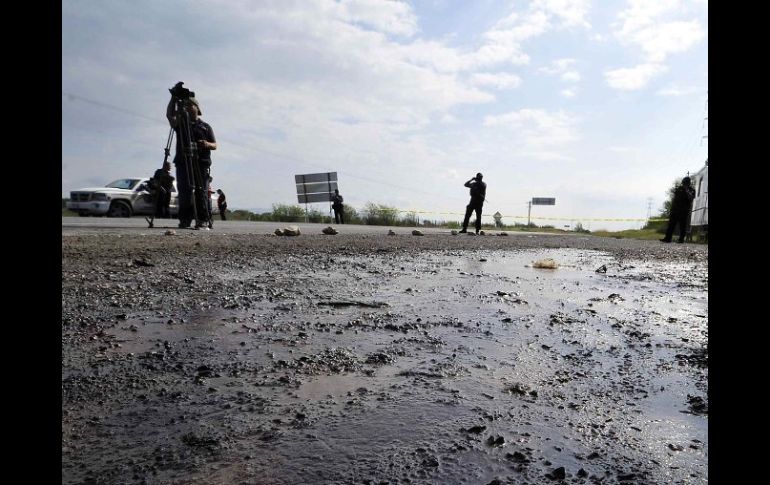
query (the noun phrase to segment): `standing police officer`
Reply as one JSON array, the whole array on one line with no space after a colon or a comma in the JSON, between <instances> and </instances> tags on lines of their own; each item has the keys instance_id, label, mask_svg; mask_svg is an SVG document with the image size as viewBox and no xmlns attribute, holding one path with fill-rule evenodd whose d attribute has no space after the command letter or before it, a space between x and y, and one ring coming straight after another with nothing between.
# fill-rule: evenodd
<instances>
[{"instance_id":1,"label":"standing police officer","mask_svg":"<svg viewBox=\"0 0 770 485\"><path fill-rule=\"evenodd\" d=\"M661 241L666 243L670 243L676 226L679 225L679 236L678 243L684 243L689 218L691 213L691 204L695 197L695 191L691 186L691 181L689 177L684 177L680 186L675 188L670 211L670 215L668 225L665 236Z\"/></svg>"},{"instance_id":2,"label":"standing police officer","mask_svg":"<svg viewBox=\"0 0 770 485\"><path fill-rule=\"evenodd\" d=\"M339 194L339 190L335 189L335 194L332 198L332 207L334 211L335 219L335 223L340 224L344 224L344 214L343 197Z\"/></svg>"},{"instance_id":3,"label":"standing police officer","mask_svg":"<svg viewBox=\"0 0 770 485\"><path fill-rule=\"evenodd\" d=\"M482 208L485 198L487 184L482 181L483 176L481 173L477 173L475 177L466 182L463 186L470 188L470 192L471 200L467 206L462 228L459 232L462 233L467 233L467 229L472 211L476 211L476 223L475 221L476 234L479 234L481 227L481 220Z\"/></svg>"}]
</instances>

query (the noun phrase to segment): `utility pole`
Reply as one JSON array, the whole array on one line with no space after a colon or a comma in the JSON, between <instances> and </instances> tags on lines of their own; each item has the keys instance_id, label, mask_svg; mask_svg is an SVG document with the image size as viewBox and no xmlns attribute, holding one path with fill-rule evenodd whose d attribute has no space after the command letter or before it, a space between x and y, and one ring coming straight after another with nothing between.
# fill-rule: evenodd
<instances>
[{"instance_id":1,"label":"utility pole","mask_svg":"<svg viewBox=\"0 0 770 485\"><path fill-rule=\"evenodd\" d=\"M527 227L531 226L530 225L530 221L531 209L532 204L531 199L528 203L528 222Z\"/></svg>"},{"instance_id":2,"label":"utility pole","mask_svg":"<svg viewBox=\"0 0 770 485\"><path fill-rule=\"evenodd\" d=\"M652 207L653 199L652 197L648 197L647 202L647 220L642 226L640 229L645 227L645 225L649 224L649 222L652 216Z\"/></svg>"}]
</instances>

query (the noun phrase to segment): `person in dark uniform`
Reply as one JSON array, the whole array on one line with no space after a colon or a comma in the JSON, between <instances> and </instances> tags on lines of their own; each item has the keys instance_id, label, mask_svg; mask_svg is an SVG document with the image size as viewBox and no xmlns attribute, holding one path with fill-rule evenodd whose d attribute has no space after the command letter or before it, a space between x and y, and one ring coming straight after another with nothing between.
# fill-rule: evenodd
<instances>
[{"instance_id":1,"label":"person in dark uniform","mask_svg":"<svg viewBox=\"0 0 770 485\"><path fill-rule=\"evenodd\" d=\"M332 198L332 207L334 211L335 219L335 223L340 224L344 224L344 216L343 197L339 194L339 190L335 188L335 194Z\"/></svg>"},{"instance_id":2,"label":"person in dark uniform","mask_svg":"<svg viewBox=\"0 0 770 485\"><path fill-rule=\"evenodd\" d=\"M227 206L226 197L224 193L221 189L217 189L216 193L218 194L217 203L220 215L221 220L226 221L226 214Z\"/></svg>"},{"instance_id":3,"label":"person in dark uniform","mask_svg":"<svg viewBox=\"0 0 770 485\"><path fill-rule=\"evenodd\" d=\"M471 200L467 206L462 228L459 232L462 233L467 233L467 229L471 213L475 211L476 215L476 223L475 221L476 235L481 231L481 223L482 207L485 200L486 190L486 183L482 182L483 176L481 173L477 173L475 177L466 182L463 186L470 188L470 192Z\"/></svg>"},{"instance_id":4,"label":"person in dark uniform","mask_svg":"<svg viewBox=\"0 0 770 485\"><path fill-rule=\"evenodd\" d=\"M191 96L184 101L183 108L189 115L190 120L191 138L197 147L198 163L193 165L192 170L197 170L202 186L195 190L197 214L196 229L207 228L209 211L207 209L209 203L206 199L208 195L211 160L211 151L217 149L217 145L213 130L210 125L199 118L202 114L199 103L196 98ZM176 112L176 103L173 93L167 108L167 118L171 127L175 129L177 141L174 162L176 170L179 205L179 228L189 228L192 222L193 214L192 187L194 183L194 173L188 173L188 168L185 163L183 149L179 131L180 123L178 118L181 114Z\"/></svg>"},{"instance_id":5,"label":"person in dark uniform","mask_svg":"<svg viewBox=\"0 0 770 485\"><path fill-rule=\"evenodd\" d=\"M171 174L171 162L165 161L161 169L156 170L153 176L156 193L155 200L156 204L155 209L155 217L160 218L170 218L170 207L171 195L175 178Z\"/></svg>"},{"instance_id":6,"label":"person in dark uniform","mask_svg":"<svg viewBox=\"0 0 770 485\"><path fill-rule=\"evenodd\" d=\"M668 225L665 236L661 241L666 243L670 243L675 229L678 224L679 227L679 236L678 243L684 243L689 218L691 213L692 203L695 197L695 191L691 186L691 181L689 177L684 177L680 185L676 187L672 201Z\"/></svg>"}]
</instances>

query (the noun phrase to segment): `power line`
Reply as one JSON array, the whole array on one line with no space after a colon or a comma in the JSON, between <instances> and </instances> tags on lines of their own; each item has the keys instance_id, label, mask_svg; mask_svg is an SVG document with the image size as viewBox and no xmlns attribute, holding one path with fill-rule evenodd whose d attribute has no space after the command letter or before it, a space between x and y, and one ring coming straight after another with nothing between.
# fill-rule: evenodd
<instances>
[{"instance_id":1,"label":"power line","mask_svg":"<svg viewBox=\"0 0 770 485\"><path fill-rule=\"evenodd\" d=\"M71 101L78 100L103 108L120 112L157 123L160 119L151 117L116 106L98 101L74 94L68 92L62 91L62 95L66 97ZM326 168L321 168L316 164L311 163L293 156L275 152L261 148L256 148L238 141L232 140L224 137L227 143L260 153L266 154L293 161L303 166L309 167L318 170L326 170ZM371 183L390 187L416 194L424 195L444 199L447 197L437 194L428 192L415 188L384 182L353 174L349 172L342 172L338 171L338 173L344 174L348 177Z\"/></svg>"},{"instance_id":2,"label":"power line","mask_svg":"<svg viewBox=\"0 0 770 485\"><path fill-rule=\"evenodd\" d=\"M157 118L152 118L140 113L135 112L119 107L98 101L90 99L70 93L62 91L62 96L64 96L70 101L78 100L104 108L120 112L155 122L162 121Z\"/></svg>"}]
</instances>

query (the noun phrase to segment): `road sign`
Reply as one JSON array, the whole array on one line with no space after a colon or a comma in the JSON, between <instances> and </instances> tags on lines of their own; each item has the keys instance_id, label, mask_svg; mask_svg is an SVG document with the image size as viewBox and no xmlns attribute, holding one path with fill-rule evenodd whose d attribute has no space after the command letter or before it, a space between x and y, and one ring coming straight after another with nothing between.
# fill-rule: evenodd
<instances>
[{"instance_id":1,"label":"road sign","mask_svg":"<svg viewBox=\"0 0 770 485\"><path fill-rule=\"evenodd\" d=\"M337 189L337 172L329 172L327 173L320 173L295 175L295 180L298 199L299 203L327 202L331 201L335 189Z\"/></svg>"},{"instance_id":2,"label":"road sign","mask_svg":"<svg viewBox=\"0 0 770 485\"><path fill-rule=\"evenodd\" d=\"M555 205L555 198L533 197L532 200L532 205Z\"/></svg>"},{"instance_id":3,"label":"road sign","mask_svg":"<svg viewBox=\"0 0 770 485\"><path fill-rule=\"evenodd\" d=\"M330 202L333 195L333 193L324 192L326 193L301 194L298 194L298 200L300 204L303 204L319 202Z\"/></svg>"},{"instance_id":4,"label":"road sign","mask_svg":"<svg viewBox=\"0 0 770 485\"><path fill-rule=\"evenodd\" d=\"M297 184L297 194L304 194L319 193L326 192L324 193L332 192L338 188L336 180L331 182L321 182L313 183Z\"/></svg>"},{"instance_id":5,"label":"road sign","mask_svg":"<svg viewBox=\"0 0 770 485\"><path fill-rule=\"evenodd\" d=\"M304 184L318 182L337 181L337 172L329 172L327 173L319 173L299 175L295 175L295 184Z\"/></svg>"}]
</instances>

